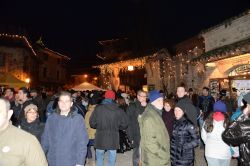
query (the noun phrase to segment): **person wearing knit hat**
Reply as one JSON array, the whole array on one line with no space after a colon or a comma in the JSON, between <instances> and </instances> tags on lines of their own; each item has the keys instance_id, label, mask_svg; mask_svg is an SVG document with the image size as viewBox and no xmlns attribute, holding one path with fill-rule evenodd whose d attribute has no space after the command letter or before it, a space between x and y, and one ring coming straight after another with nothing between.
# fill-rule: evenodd
<instances>
[{"instance_id":1,"label":"person wearing knit hat","mask_svg":"<svg viewBox=\"0 0 250 166\"><path fill-rule=\"evenodd\" d=\"M192 119L189 119L190 115L188 110L189 103L184 101L185 100L180 100L176 105L174 111L174 112L176 119L174 122L173 130L172 135L170 152L171 154L171 165L193 165L194 159L194 148L198 146L199 144L199 140L198 135L197 135L195 126L192 121Z\"/></svg>"},{"instance_id":2,"label":"person wearing knit hat","mask_svg":"<svg viewBox=\"0 0 250 166\"><path fill-rule=\"evenodd\" d=\"M169 166L170 164L170 154L169 150L170 148L169 143L170 141L168 132L162 119L163 99L163 95L156 90L154 90L149 92L149 103L146 108L142 115L139 115L138 119L140 128L141 140L140 144L141 150L141 161L143 166Z\"/></svg>"},{"instance_id":3,"label":"person wearing knit hat","mask_svg":"<svg viewBox=\"0 0 250 166\"><path fill-rule=\"evenodd\" d=\"M18 127L28 132L37 137L38 140L41 141L41 136L44 130L44 125L42 122L41 124L39 118L38 107L34 104L29 104L24 108L25 118L26 119L23 119Z\"/></svg>"},{"instance_id":4,"label":"person wearing knit hat","mask_svg":"<svg viewBox=\"0 0 250 166\"><path fill-rule=\"evenodd\" d=\"M105 151L107 151L109 155L109 164L107 165L113 166L115 165L116 159L117 149L119 149L119 130L124 130L126 129L128 125L128 121L126 113L121 109L118 106L115 102L115 92L111 90L107 90L104 95L105 99L103 100L101 104L96 106L90 117L89 122L91 128L96 129L95 137L94 146L96 150L96 165L99 166L103 166L104 164L104 155Z\"/></svg>"},{"instance_id":5,"label":"person wearing knit hat","mask_svg":"<svg viewBox=\"0 0 250 166\"><path fill-rule=\"evenodd\" d=\"M115 95L114 91L110 90L107 90L105 93L104 97L106 98L104 99L110 99L115 100Z\"/></svg>"},{"instance_id":6,"label":"person wearing knit hat","mask_svg":"<svg viewBox=\"0 0 250 166\"><path fill-rule=\"evenodd\" d=\"M215 102L213 109L213 112L210 113L205 121L203 127L202 125L201 136L203 141L205 145L205 155L208 165L209 166L229 166L232 155L235 157L239 156L238 149L235 147L231 147L225 143L222 139L222 134L228 126L229 124L229 117L227 114L227 108L225 103L219 100L220 101Z\"/></svg>"}]
</instances>

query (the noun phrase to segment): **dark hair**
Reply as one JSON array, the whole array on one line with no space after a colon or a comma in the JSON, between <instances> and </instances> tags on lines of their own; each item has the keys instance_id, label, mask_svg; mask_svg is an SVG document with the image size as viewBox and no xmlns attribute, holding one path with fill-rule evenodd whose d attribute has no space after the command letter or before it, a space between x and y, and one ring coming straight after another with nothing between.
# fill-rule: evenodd
<instances>
[{"instance_id":1,"label":"dark hair","mask_svg":"<svg viewBox=\"0 0 250 166\"><path fill-rule=\"evenodd\" d=\"M61 96L68 96L69 97L71 102L73 101L73 99L71 95L72 94L66 91L61 91L59 95L58 100L58 102ZM60 115L61 111L57 103L57 106L55 110L56 113ZM70 112L68 113L68 117L72 115L73 111L73 105L70 109Z\"/></svg>"},{"instance_id":2,"label":"dark hair","mask_svg":"<svg viewBox=\"0 0 250 166\"><path fill-rule=\"evenodd\" d=\"M240 110L242 111L247 107L247 103L243 98L242 100L243 106L240 107Z\"/></svg>"},{"instance_id":3,"label":"dark hair","mask_svg":"<svg viewBox=\"0 0 250 166\"><path fill-rule=\"evenodd\" d=\"M166 102L167 103L170 105L171 109L174 109L175 107L175 101L171 99L164 99L164 106Z\"/></svg>"},{"instance_id":4,"label":"dark hair","mask_svg":"<svg viewBox=\"0 0 250 166\"><path fill-rule=\"evenodd\" d=\"M29 94L29 90L25 87L22 87L18 90L21 90L23 93L28 95Z\"/></svg>"},{"instance_id":5,"label":"dark hair","mask_svg":"<svg viewBox=\"0 0 250 166\"><path fill-rule=\"evenodd\" d=\"M214 121L213 116L213 114L216 112L211 112L205 121L204 128L206 132L210 133L212 132L214 127L213 124L213 119ZM227 128L229 124L230 120L228 115L227 114L222 112L225 118L224 121L223 125L225 129L226 128Z\"/></svg>"},{"instance_id":6,"label":"dark hair","mask_svg":"<svg viewBox=\"0 0 250 166\"><path fill-rule=\"evenodd\" d=\"M203 90L205 90L209 91L209 88L207 87L203 87Z\"/></svg>"},{"instance_id":7,"label":"dark hair","mask_svg":"<svg viewBox=\"0 0 250 166\"><path fill-rule=\"evenodd\" d=\"M186 91L186 87L184 83L182 83L178 85L176 89L180 87L184 88L185 92Z\"/></svg>"},{"instance_id":8,"label":"dark hair","mask_svg":"<svg viewBox=\"0 0 250 166\"><path fill-rule=\"evenodd\" d=\"M10 90L14 95L15 91L14 88L6 88L5 91L8 90Z\"/></svg>"}]
</instances>

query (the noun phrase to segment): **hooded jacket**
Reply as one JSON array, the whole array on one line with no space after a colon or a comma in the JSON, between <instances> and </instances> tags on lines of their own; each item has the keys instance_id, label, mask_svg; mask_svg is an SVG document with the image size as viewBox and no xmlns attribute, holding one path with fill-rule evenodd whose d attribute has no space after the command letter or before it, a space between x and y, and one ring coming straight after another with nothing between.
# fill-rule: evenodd
<instances>
[{"instance_id":1,"label":"hooded jacket","mask_svg":"<svg viewBox=\"0 0 250 166\"><path fill-rule=\"evenodd\" d=\"M142 166L170 166L170 144L169 146L170 141L168 133L164 123L161 116L161 110L159 110L154 106L152 104L148 104L143 114L142 115L138 117L140 127L141 139L140 145L141 149L141 158Z\"/></svg>"},{"instance_id":2,"label":"hooded jacket","mask_svg":"<svg viewBox=\"0 0 250 166\"><path fill-rule=\"evenodd\" d=\"M48 163L52 166L67 166L84 165L87 151L88 137L83 117L76 112L78 111L71 111L68 116L62 116L55 112L48 117L42 137L41 141L42 147L44 151L47 156Z\"/></svg>"},{"instance_id":3,"label":"hooded jacket","mask_svg":"<svg viewBox=\"0 0 250 166\"><path fill-rule=\"evenodd\" d=\"M127 128L128 124L127 116L123 110L119 108L117 104L110 100L105 99L102 103L102 104L96 106L95 109L90 117L90 127L96 129L96 132L94 146L96 149L107 150L114 150L119 149L119 130L124 130Z\"/></svg>"}]
</instances>

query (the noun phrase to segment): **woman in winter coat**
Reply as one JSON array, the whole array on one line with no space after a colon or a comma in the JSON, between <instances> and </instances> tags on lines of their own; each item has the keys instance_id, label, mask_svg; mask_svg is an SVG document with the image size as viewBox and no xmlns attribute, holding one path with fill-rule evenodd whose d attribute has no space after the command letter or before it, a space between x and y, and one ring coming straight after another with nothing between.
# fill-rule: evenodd
<instances>
[{"instance_id":1,"label":"woman in winter coat","mask_svg":"<svg viewBox=\"0 0 250 166\"><path fill-rule=\"evenodd\" d=\"M250 164L250 92L248 92L243 98L247 103L247 107L243 110L243 114L235 121L224 131L222 135L222 139L228 144L234 146L240 146L240 165L243 166L249 166Z\"/></svg>"},{"instance_id":2,"label":"woman in winter coat","mask_svg":"<svg viewBox=\"0 0 250 166\"><path fill-rule=\"evenodd\" d=\"M170 138L172 137L173 125L175 120L174 109L174 100L169 99L165 99L164 102L164 106L163 110L164 110L162 113L162 118L168 131L169 136Z\"/></svg>"},{"instance_id":3,"label":"woman in winter coat","mask_svg":"<svg viewBox=\"0 0 250 166\"><path fill-rule=\"evenodd\" d=\"M21 121L20 125L18 127L26 131L35 136L39 141L40 143L42 132L43 134L44 128L44 124L39 121L38 107L37 106L33 104L28 104L24 109L25 115L25 119Z\"/></svg>"},{"instance_id":4,"label":"woman in winter coat","mask_svg":"<svg viewBox=\"0 0 250 166\"><path fill-rule=\"evenodd\" d=\"M225 104L221 101L217 101L213 107L213 111L215 112L210 113L208 117L205 121L203 127L202 126L201 136L205 144L205 155L208 165L209 166L229 166L232 155L232 151L235 158L238 156L238 149L236 148L230 148L222 139L222 134L225 129L228 126L229 122L229 118L227 114L226 115L227 109Z\"/></svg>"},{"instance_id":5,"label":"woman in winter coat","mask_svg":"<svg viewBox=\"0 0 250 166\"><path fill-rule=\"evenodd\" d=\"M176 104L174 112L176 119L174 123L173 131L172 135L170 148L171 160L171 165L174 166L192 166L194 163L194 148L198 146L199 145L199 141L197 133L195 128L191 121L186 116L187 112L186 112L188 104L184 101L180 101Z\"/></svg>"}]
</instances>

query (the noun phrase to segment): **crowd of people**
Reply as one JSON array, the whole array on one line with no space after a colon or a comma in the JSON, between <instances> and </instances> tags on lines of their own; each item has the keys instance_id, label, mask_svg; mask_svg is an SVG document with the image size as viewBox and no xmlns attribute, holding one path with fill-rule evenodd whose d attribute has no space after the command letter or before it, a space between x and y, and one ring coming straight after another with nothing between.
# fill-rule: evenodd
<instances>
[{"instance_id":1,"label":"crowd of people","mask_svg":"<svg viewBox=\"0 0 250 166\"><path fill-rule=\"evenodd\" d=\"M229 97L227 90L221 90L218 97L211 96L209 88L204 87L200 96L191 89L187 90L185 86L181 85L176 88L176 95L166 95L162 91L154 90L147 92L140 90L134 95L112 90L102 91L86 91L82 92L70 90L53 93L44 90L21 88L16 92L13 88L6 88L0 98L0 166L47 166L84 166L87 160L95 156L97 166L104 166L104 154L108 152L108 166L116 166L117 153L123 153L129 150L133 150L131 165L136 166L187 166L194 165L195 155L195 148L205 148L205 156L208 166L229 166L232 158L237 158L239 165L250 166L250 92L241 94L237 97ZM94 146L94 155L92 150Z\"/></svg>"}]
</instances>

